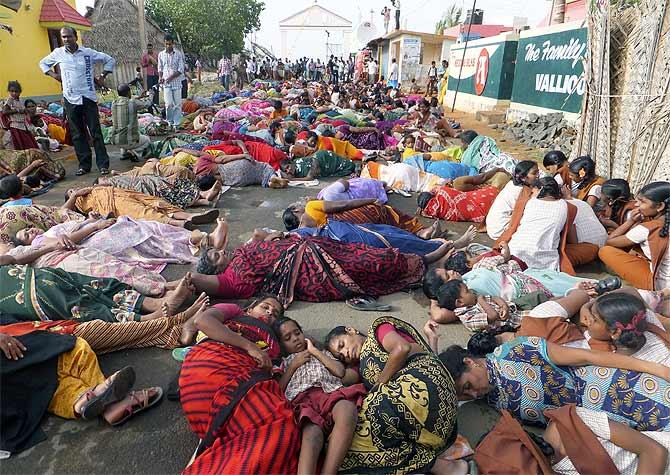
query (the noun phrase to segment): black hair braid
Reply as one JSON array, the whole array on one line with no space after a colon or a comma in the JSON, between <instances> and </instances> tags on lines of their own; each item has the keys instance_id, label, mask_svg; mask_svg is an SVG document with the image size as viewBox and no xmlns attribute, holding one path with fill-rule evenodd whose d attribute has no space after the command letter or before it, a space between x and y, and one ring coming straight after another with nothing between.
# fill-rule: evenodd
<instances>
[{"instance_id":1,"label":"black hair braid","mask_svg":"<svg viewBox=\"0 0 670 475\"><path fill-rule=\"evenodd\" d=\"M662 228L660 232L660 236L663 237L668 237L670 225L670 197L664 201L665 206L664 223Z\"/></svg>"}]
</instances>

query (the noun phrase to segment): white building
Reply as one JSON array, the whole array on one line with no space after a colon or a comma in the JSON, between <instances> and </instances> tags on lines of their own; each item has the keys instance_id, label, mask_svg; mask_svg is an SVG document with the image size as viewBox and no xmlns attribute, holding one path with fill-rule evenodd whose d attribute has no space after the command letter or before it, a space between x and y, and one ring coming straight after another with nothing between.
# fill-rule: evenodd
<instances>
[{"instance_id":1,"label":"white building","mask_svg":"<svg viewBox=\"0 0 670 475\"><path fill-rule=\"evenodd\" d=\"M281 47L279 57L293 59L303 57L319 58L323 59L332 55L345 58L352 51L352 22L341 16L315 3L308 7L284 19L279 22L281 37Z\"/></svg>"}]
</instances>

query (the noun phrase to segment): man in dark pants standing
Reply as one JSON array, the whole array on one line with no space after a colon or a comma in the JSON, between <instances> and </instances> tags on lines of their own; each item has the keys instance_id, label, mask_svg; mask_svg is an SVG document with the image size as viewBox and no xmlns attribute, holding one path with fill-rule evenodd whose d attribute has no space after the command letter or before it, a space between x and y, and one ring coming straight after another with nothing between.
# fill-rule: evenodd
<instances>
[{"instance_id":1,"label":"man in dark pants standing","mask_svg":"<svg viewBox=\"0 0 670 475\"><path fill-rule=\"evenodd\" d=\"M90 173L92 165L92 154L87 138L87 128L93 139L96 157L96 163L101 175L109 175L109 157L106 150L100 125L95 84L104 81L105 77L112 72L115 65L115 60L107 54L96 51L89 48L81 47L77 44L77 31L70 27L63 27L60 32L64 46L54 50L39 63L42 72L62 83L65 112L67 116L69 129L79 163L79 170L75 173L79 176ZM94 63L103 63L103 73L97 79L94 75ZM55 72L52 68L59 65L60 72Z\"/></svg>"},{"instance_id":2,"label":"man in dark pants standing","mask_svg":"<svg viewBox=\"0 0 670 475\"><path fill-rule=\"evenodd\" d=\"M150 42L147 46L147 51L143 56L141 62L142 67L145 69L146 85L146 89L149 90L154 86L158 84L159 79L157 67L158 64L157 55L153 48L153 46ZM153 102L155 105L159 105L159 94L153 94Z\"/></svg>"}]
</instances>

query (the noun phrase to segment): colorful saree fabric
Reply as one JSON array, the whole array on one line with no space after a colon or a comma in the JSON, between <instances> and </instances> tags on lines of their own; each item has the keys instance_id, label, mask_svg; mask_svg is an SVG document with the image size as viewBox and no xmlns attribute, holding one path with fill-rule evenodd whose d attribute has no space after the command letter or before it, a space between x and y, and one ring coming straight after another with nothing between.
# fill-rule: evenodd
<instances>
[{"instance_id":1,"label":"colorful saree fabric","mask_svg":"<svg viewBox=\"0 0 670 475\"><path fill-rule=\"evenodd\" d=\"M312 167L312 162L315 160L319 163L319 177L345 177L351 175L355 170L355 166L354 162L348 159L341 157L330 151L320 150L310 156L295 158L293 162L295 166L295 178L303 178L308 175Z\"/></svg>"},{"instance_id":2,"label":"colorful saree fabric","mask_svg":"<svg viewBox=\"0 0 670 475\"><path fill-rule=\"evenodd\" d=\"M17 232L25 228L34 227L39 229L46 230L60 223L71 221L83 221L85 217L76 212L56 207L37 205L25 205L0 208L0 242L9 243L15 237Z\"/></svg>"},{"instance_id":3,"label":"colorful saree fabric","mask_svg":"<svg viewBox=\"0 0 670 475\"><path fill-rule=\"evenodd\" d=\"M277 295L286 307L294 300L321 302L344 300L356 295L378 296L393 293L421 280L425 269L422 258L413 254L402 254L396 249L379 249L361 244L346 244L323 238L291 236L283 240L252 242L236 250L230 266L235 274L243 281L253 285L260 291Z\"/></svg>"},{"instance_id":4,"label":"colorful saree fabric","mask_svg":"<svg viewBox=\"0 0 670 475\"><path fill-rule=\"evenodd\" d=\"M404 159L403 163L414 167L418 169L438 176L439 177L451 180L463 176L469 176L476 175L477 171L475 168L446 160L441 160L435 161L429 160L425 160L421 154L416 154Z\"/></svg>"},{"instance_id":5,"label":"colorful saree fabric","mask_svg":"<svg viewBox=\"0 0 670 475\"><path fill-rule=\"evenodd\" d=\"M436 458L455 441L457 434L457 397L454 383L449 373L437 356L428 346L414 327L403 321L389 316L379 318L372 323L360 355L360 374L365 386L371 391L364 400L359 412L358 421L351 446L340 470L346 473L380 473L389 474L428 473ZM376 338L376 331L379 326L387 323L404 332L424 348L424 352L410 356L403 367L385 384L377 385L377 380L390 356Z\"/></svg>"},{"instance_id":6,"label":"colorful saree fabric","mask_svg":"<svg viewBox=\"0 0 670 475\"><path fill-rule=\"evenodd\" d=\"M156 221L164 223L168 223L172 214L184 211L183 209L176 207L162 199L139 192L106 186L102 187L94 187L89 194L77 198L76 206L79 211L86 214L92 211L97 211L100 215L114 217L129 216L135 219Z\"/></svg>"},{"instance_id":7,"label":"colorful saree fabric","mask_svg":"<svg viewBox=\"0 0 670 475\"><path fill-rule=\"evenodd\" d=\"M517 160L511 156L503 152L498 148L494 139L485 136L479 135L469 144L461 159L462 164L475 168L481 173L487 172L496 168L501 168L511 175L513 175Z\"/></svg>"},{"instance_id":8,"label":"colorful saree fabric","mask_svg":"<svg viewBox=\"0 0 670 475\"><path fill-rule=\"evenodd\" d=\"M206 340L191 348L181 368L179 380L181 405L192 430L198 438L202 439L198 454L192 464L184 470L185 474L267 473L280 474L292 474L296 473L300 444L300 431L295 422L292 407L285 397L277 381L272 379L270 373L259 370L257 362L241 349L211 340ZM269 327L248 317L240 317L224 322L228 328L253 342L262 343L271 359L277 359L281 353L278 339Z\"/></svg>"},{"instance_id":9,"label":"colorful saree fabric","mask_svg":"<svg viewBox=\"0 0 670 475\"><path fill-rule=\"evenodd\" d=\"M435 187L445 184L445 179L441 178L436 175L422 171L410 165L403 163L393 163L386 165L374 162L367 162L361 172L361 178L373 178L385 182L389 188L403 190L407 192L423 192L432 190Z\"/></svg>"},{"instance_id":10,"label":"colorful saree fabric","mask_svg":"<svg viewBox=\"0 0 670 475\"><path fill-rule=\"evenodd\" d=\"M66 272L60 269L45 268L37 269L21 265L0 265L0 313L10 314L20 320L71 320L84 321L98 319L112 322L134 320L144 298L116 279L97 279L79 274Z\"/></svg>"},{"instance_id":11,"label":"colorful saree fabric","mask_svg":"<svg viewBox=\"0 0 670 475\"><path fill-rule=\"evenodd\" d=\"M381 224L356 224L333 220L329 220L327 224L318 228L298 228L295 232L303 236L326 237L340 242L351 243L359 243L378 248L396 248L405 254L415 254L423 256L438 249L442 243L438 241L420 239L416 235L393 226Z\"/></svg>"},{"instance_id":12,"label":"colorful saree fabric","mask_svg":"<svg viewBox=\"0 0 670 475\"><path fill-rule=\"evenodd\" d=\"M469 221L479 223L483 222L499 191L496 187L488 186L471 191L465 192L446 186L442 186L433 190L434 196L429 201L423 211L424 216L432 218L437 218L449 221Z\"/></svg>"},{"instance_id":13,"label":"colorful saree fabric","mask_svg":"<svg viewBox=\"0 0 670 475\"><path fill-rule=\"evenodd\" d=\"M397 227L404 230L415 234L425 228L416 218L405 214L388 205L383 206L367 205L343 212L327 214L329 219L359 224L371 223L376 224L384 224Z\"/></svg>"},{"instance_id":14,"label":"colorful saree fabric","mask_svg":"<svg viewBox=\"0 0 670 475\"><path fill-rule=\"evenodd\" d=\"M320 136L318 139L317 148L319 150L326 150L334 152L337 156L345 157L351 160L361 160L363 157L363 153L354 146L350 142L330 137L324 137Z\"/></svg>"},{"instance_id":15,"label":"colorful saree fabric","mask_svg":"<svg viewBox=\"0 0 670 475\"><path fill-rule=\"evenodd\" d=\"M47 163L39 168L39 172L46 180L60 180L65 177L65 169L61 163L51 159L47 153L37 148L30 148L30 149L14 151L15 150L0 150L0 173L5 174L17 174L23 170L36 160L42 160Z\"/></svg>"},{"instance_id":16,"label":"colorful saree fabric","mask_svg":"<svg viewBox=\"0 0 670 475\"><path fill-rule=\"evenodd\" d=\"M194 180L179 178L171 182L166 178L155 176L140 176L136 177L124 176L116 176L109 178L109 182L115 187L134 191L161 198L171 204L180 208L185 208L191 206L199 197L199 190L197 185Z\"/></svg>"},{"instance_id":17,"label":"colorful saree fabric","mask_svg":"<svg viewBox=\"0 0 670 475\"><path fill-rule=\"evenodd\" d=\"M557 366L549 358L545 340L535 337L519 337L500 346L491 354L487 355L486 362L490 383L493 389L488 395L488 403L500 410L505 409L518 419L526 423L543 425L547 423L543 411L573 403L585 408L605 412L613 420L627 424L641 431L670 431L670 383L652 375L630 371L596 366L586 366L576 368Z\"/></svg>"}]
</instances>

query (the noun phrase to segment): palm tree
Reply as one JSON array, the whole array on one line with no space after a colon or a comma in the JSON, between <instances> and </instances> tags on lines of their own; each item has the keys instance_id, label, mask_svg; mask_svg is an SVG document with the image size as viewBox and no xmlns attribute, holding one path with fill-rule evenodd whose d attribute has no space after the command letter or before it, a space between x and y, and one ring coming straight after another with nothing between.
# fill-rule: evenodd
<instances>
[{"instance_id":1,"label":"palm tree","mask_svg":"<svg viewBox=\"0 0 670 475\"><path fill-rule=\"evenodd\" d=\"M435 34L443 34L444 30L451 27L458 25L460 23L460 19L462 15L462 9L454 4L451 4L448 8L444 13L440 19L435 25Z\"/></svg>"}]
</instances>

